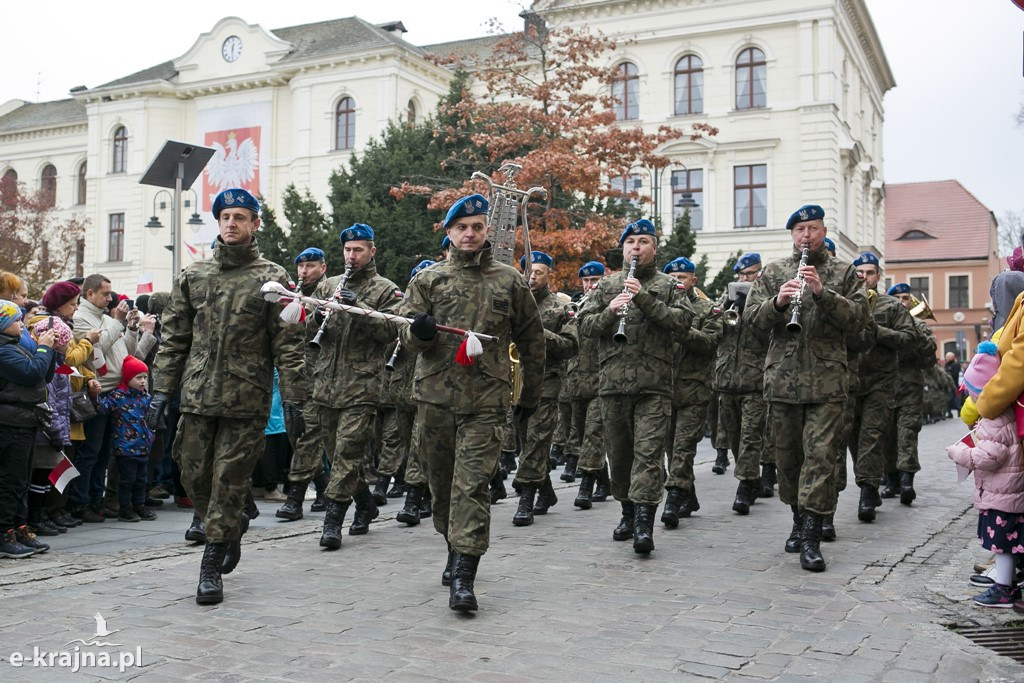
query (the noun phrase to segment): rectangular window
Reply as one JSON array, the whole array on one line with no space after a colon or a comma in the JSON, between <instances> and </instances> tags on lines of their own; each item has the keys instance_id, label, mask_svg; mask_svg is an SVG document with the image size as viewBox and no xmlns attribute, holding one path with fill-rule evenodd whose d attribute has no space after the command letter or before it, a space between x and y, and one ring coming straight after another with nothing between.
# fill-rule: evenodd
<instances>
[{"instance_id":1,"label":"rectangular window","mask_svg":"<svg viewBox=\"0 0 1024 683\"><path fill-rule=\"evenodd\" d=\"M734 168L734 187L735 227L739 228L750 227L762 227L767 225L767 167L763 164L758 165L738 166Z\"/></svg>"},{"instance_id":2,"label":"rectangular window","mask_svg":"<svg viewBox=\"0 0 1024 683\"><path fill-rule=\"evenodd\" d=\"M690 214L690 227L694 230L701 230L703 226L703 169L673 171L671 176L673 216L673 225L687 209Z\"/></svg>"},{"instance_id":3,"label":"rectangular window","mask_svg":"<svg viewBox=\"0 0 1024 683\"><path fill-rule=\"evenodd\" d=\"M919 300L931 300L930 287L930 277L926 276L921 277L910 277L908 283L912 291L911 293Z\"/></svg>"},{"instance_id":4,"label":"rectangular window","mask_svg":"<svg viewBox=\"0 0 1024 683\"><path fill-rule=\"evenodd\" d=\"M125 213L113 213L109 215L108 227L109 225L108 238L108 261L123 261L125 217Z\"/></svg>"},{"instance_id":5,"label":"rectangular window","mask_svg":"<svg viewBox=\"0 0 1024 683\"><path fill-rule=\"evenodd\" d=\"M620 202L627 202L635 208L639 203L637 198L642 188L642 182L638 175L632 174L628 176L614 176L609 178L609 185L611 193L613 197L618 196Z\"/></svg>"},{"instance_id":6,"label":"rectangular window","mask_svg":"<svg viewBox=\"0 0 1024 683\"><path fill-rule=\"evenodd\" d=\"M970 308L969 288L967 275L948 276L948 286L949 308Z\"/></svg>"}]
</instances>

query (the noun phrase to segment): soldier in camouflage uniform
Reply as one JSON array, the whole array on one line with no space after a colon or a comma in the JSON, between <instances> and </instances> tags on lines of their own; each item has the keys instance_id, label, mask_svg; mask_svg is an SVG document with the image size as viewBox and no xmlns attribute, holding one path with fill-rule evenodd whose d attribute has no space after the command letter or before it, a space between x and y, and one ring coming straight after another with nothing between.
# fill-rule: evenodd
<instances>
[{"instance_id":1,"label":"soldier in camouflage uniform","mask_svg":"<svg viewBox=\"0 0 1024 683\"><path fill-rule=\"evenodd\" d=\"M293 454L288 479L290 483L287 499L276 513L276 517L294 522L303 518L302 506L310 480L314 481L322 505L322 494L326 486L326 480L323 470L323 457L324 449L315 407L310 401L300 410L288 402L284 406L286 427ZM310 247L299 254L294 261L301 286L301 293L305 296L312 296L321 282L326 276L327 266L325 253L320 248ZM308 344L315 331L304 325L306 341L305 354L305 366L311 369L315 363L317 348Z\"/></svg>"},{"instance_id":2,"label":"soldier in camouflage uniform","mask_svg":"<svg viewBox=\"0 0 1024 683\"><path fill-rule=\"evenodd\" d=\"M739 481L733 511L746 515L757 496L769 497L774 494L775 471L774 452L764 444L765 415L766 409L763 393L763 367L767 350L766 339L738 318L734 324L725 324L715 361L714 384L719 400L720 432L726 432L736 463L734 475ZM754 282L761 274L761 259L759 253L747 253L739 259L734 267L743 282ZM720 305L725 311L732 307L740 316L746 304L746 295L741 293L734 302L723 297ZM760 462L762 476L757 476Z\"/></svg>"},{"instance_id":3,"label":"soldier in camouflage uniform","mask_svg":"<svg viewBox=\"0 0 1024 683\"><path fill-rule=\"evenodd\" d=\"M536 302L520 272L494 260L486 234L487 199L477 194L462 198L451 207L443 223L451 240L449 259L419 273L409 285L402 314L415 316L413 323L401 330L402 345L418 354L412 396L418 402L416 448L426 454L433 505L433 525L449 544L448 562L441 583L450 586L449 607L454 610L476 610L478 605L473 586L479 562L489 545L490 505L488 483L496 471L499 445L511 396L511 369L507 353L510 341L518 347L524 385L516 408L517 418L524 419L536 408L542 392L545 357L545 332ZM483 341L483 353L466 366L455 362L462 342L456 335L437 334L436 321L499 337L497 341Z\"/></svg>"},{"instance_id":4,"label":"soldier in camouflage uniform","mask_svg":"<svg viewBox=\"0 0 1024 683\"><path fill-rule=\"evenodd\" d=\"M858 508L858 518L863 522L872 522L876 516L875 508L882 504L877 487L884 474L883 442L888 435L894 407L893 399L899 366L898 349L911 345L915 337L914 323L906 308L896 298L876 293L881 276L881 269L876 255L866 251L853 262L858 276L863 280L869 297L869 324L849 342L863 352L858 369L858 387L849 444L854 466L855 480L861 492Z\"/></svg>"},{"instance_id":5,"label":"soldier in camouflage uniform","mask_svg":"<svg viewBox=\"0 0 1024 683\"><path fill-rule=\"evenodd\" d=\"M831 256L823 244L827 231L822 207L808 204L791 215L787 223L795 250L789 258L770 263L753 286L743 314L743 322L769 338L764 377L764 396L768 404L768 435L775 448L781 501L791 506L795 522L786 546L786 552L800 552L801 567L815 572L826 569L820 550L822 518L835 512L835 442L842 425L847 393L847 358L846 337L864 327L867 321L867 299L852 265ZM795 306L799 312L800 331L787 330ZM799 267L803 245L807 245L809 256L805 266Z\"/></svg>"},{"instance_id":6,"label":"soldier in camouflage uniform","mask_svg":"<svg viewBox=\"0 0 1024 683\"><path fill-rule=\"evenodd\" d=\"M562 329L567 319L564 302L551 293L548 283L553 261L545 252L533 251L529 285L538 307L544 328L546 356L542 393L537 409L531 416L527 428L518 430L523 443L523 454L513 484L520 492L520 500L512 522L517 526L533 525L535 515L544 515L557 501L550 477L549 452L558 417L558 398L564 374L565 361L577 352L576 338ZM519 265L525 269L525 255Z\"/></svg>"},{"instance_id":7,"label":"soldier in camouflage uniform","mask_svg":"<svg viewBox=\"0 0 1024 683\"><path fill-rule=\"evenodd\" d=\"M153 367L153 394L147 420L152 427L158 424L172 393L181 389L180 413L173 454L180 467L183 483L205 525L207 539L196 597L198 604L214 604L223 601L222 573L230 573L239 562L244 503L253 469L263 452L264 432L270 410L274 368L279 369L281 399L300 406L306 399L301 330L280 320L280 309L261 298L260 287L270 280L286 285L289 277L283 268L261 257L254 235L260 224L258 201L243 189L229 189L219 194L212 205L219 231L212 258L188 265L174 282L170 301L163 317L162 342Z\"/></svg>"},{"instance_id":8,"label":"soldier in camouflage uniform","mask_svg":"<svg viewBox=\"0 0 1024 683\"><path fill-rule=\"evenodd\" d=\"M633 278L626 270L604 278L589 298L579 316L579 331L582 336L597 338L600 367L598 395L601 399L602 416L611 471L612 494L622 505L622 520L613 532L613 540L633 539L634 552L646 554L654 550L653 523L665 481L664 454L672 410L672 385L665 380L671 377L675 339L687 332L694 316L692 307L674 279L658 270L656 260L657 237L654 225L646 218L626 226L619 239L624 263L636 262ZM615 341L620 324L624 322L625 340Z\"/></svg>"},{"instance_id":9,"label":"soldier in camouflage uniform","mask_svg":"<svg viewBox=\"0 0 1024 683\"><path fill-rule=\"evenodd\" d=\"M688 517L700 508L695 489L695 478L693 467L697 446L705 434L709 403L712 397L711 380L715 353L722 334L722 318L711 301L698 295L696 288L697 279L695 265L685 257L679 257L665 266L664 272L678 281L677 287L692 308L694 314L690 327L685 333L676 336L672 367L673 371L672 421L667 442L668 452L668 475L666 483L667 493L661 521L669 528L677 528L680 517Z\"/></svg>"}]
</instances>

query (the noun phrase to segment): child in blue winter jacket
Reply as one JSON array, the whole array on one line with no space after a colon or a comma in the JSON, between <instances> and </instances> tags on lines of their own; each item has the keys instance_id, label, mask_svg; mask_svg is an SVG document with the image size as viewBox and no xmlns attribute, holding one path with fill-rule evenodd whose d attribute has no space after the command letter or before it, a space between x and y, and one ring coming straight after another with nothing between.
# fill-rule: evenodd
<instances>
[{"instance_id":1,"label":"child in blue winter jacket","mask_svg":"<svg viewBox=\"0 0 1024 683\"><path fill-rule=\"evenodd\" d=\"M112 421L111 449L115 456L119 476L118 491L120 520L130 522L156 519L158 515L144 506L148 476L148 458L155 435L146 422L146 416L151 400L147 391L148 369L145 363L129 355L124 360L122 367L122 383L110 393L97 399L98 411L111 415Z\"/></svg>"}]
</instances>

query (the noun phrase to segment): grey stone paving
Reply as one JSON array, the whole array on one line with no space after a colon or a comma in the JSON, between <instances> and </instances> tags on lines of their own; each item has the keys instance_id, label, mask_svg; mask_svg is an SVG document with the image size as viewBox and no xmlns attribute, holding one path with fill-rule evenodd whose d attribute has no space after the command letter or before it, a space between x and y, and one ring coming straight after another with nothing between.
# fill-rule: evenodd
<instances>
[{"instance_id":1,"label":"grey stone paving","mask_svg":"<svg viewBox=\"0 0 1024 683\"><path fill-rule=\"evenodd\" d=\"M0 680L69 680L67 669L11 665L10 654L69 650L72 639L91 639L96 611L106 619L114 646L79 648L91 652L142 651L142 668L82 669L75 680L316 680L478 681L555 680L682 680L699 679L812 681L1024 680L1024 667L977 646L946 628L955 624L1000 625L1020 615L971 606L970 565L984 556L975 539L970 480L959 486L943 447L966 430L950 420L923 429L919 499L912 509L887 500L873 525L856 521L856 492L843 494L837 519L839 542L823 545L829 571L806 573L782 547L789 528L789 510L775 498L758 502L747 518L731 512L736 479L711 474L712 450L703 442L697 467L701 511L674 530L655 529L656 551L648 558L636 557L629 543L614 543L609 537L618 517L618 504L609 501L585 512L573 509L574 486L559 486L560 502L531 528L512 527L513 502L495 506L491 550L482 561L477 587L482 610L470 617L450 612L439 579L444 560L444 543L427 522L411 530L393 521L399 503L392 501L366 537L345 536L341 551L325 553L316 546L323 514L284 524L272 518L278 504L260 503L262 514L246 538L241 566L227 578L225 603L201 608L193 600L201 550L182 541L191 512L164 507L157 522L89 524L54 539L51 553L20 561L0 560Z\"/></svg>"}]
</instances>

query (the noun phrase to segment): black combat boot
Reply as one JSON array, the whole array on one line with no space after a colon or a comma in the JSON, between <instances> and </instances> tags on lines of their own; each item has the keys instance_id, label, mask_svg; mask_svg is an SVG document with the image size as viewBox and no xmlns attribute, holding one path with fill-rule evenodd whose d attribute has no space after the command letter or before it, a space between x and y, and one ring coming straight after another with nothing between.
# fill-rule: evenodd
<instances>
[{"instance_id":1,"label":"black combat boot","mask_svg":"<svg viewBox=\"0 0 1024 683\"><path fill-rule=\"evenodd\" d=\"M613 540L620 541L624 541L633 538L634 528L634 522L636 511L636 507L632 501L621 501L622 516L618 525L613 531L612 536Z\"/></svg>"},{"instance_id":2,"label":"black combat boot","mask_svg":"<svg viewBox=\"0 0 1024 683\"><path fill-rule=\"evenodd\" d=\"M492 506L499 501L507 498L507 492L505 488L503 479L500 468L493 478L489 481L490 500Z\"/></svg>"},{"instance_id":3,"label":"black combat boot","mask_svg":"<svg viewBox=\"0 0 1024 683\"><path fill-rule=\"evenodd\" d=\"M325 496L326 489L328 481L325 473L321 471L320 473L313 477L312 481L315 489L315 498L310 507L310 512L315 512L326 511L327 503Z\"/></svg>"},{"instance_id":4,"label":"black combat boot","mask_svg":"<svg viewBox=\"0 0 1024 683\"><path fill-rule=\"evenodd\" d=\"M648 504L636 504L635 509L633 543L634 552L640 554L647 554L654 550L653 531L654 516L656 512L657 506Z\"/></svg>"},{"instance_id":5,"label":"black combat boot","mask_svg":"<svg viewBox=\"0 0 1024 683\"><path fill-rule=\"evenodd\" d=\"M699 510L700 506L694 490L682 489L683 497L678 509L678 516L681 518L686 518L690 517L692 513Z\"/></svg>"},{"instance_id":6,"label":"black combat boot","mask_svg":"<svg viewBox=\"0 0 1024 683\"><path fill-rule=\"evenodd\" d=\"M580 487L576 498L574 502L574 506L583 509L591 509L592 505L592 499L596 478L596 474L589 472L581 472Z\"/></svg>"},{"instance_id":7,"label":"black combat boot","mask_svg":"<svg viewBox=\"0 0 1024 683\"><path fill-rule=\"evenodd\" d=\"M371 521L379 516L379 511L367 484L363 483L352 498L355 505L355 510L352 523L349 529L349 535L364 535L368 533Z\"/></svg>"},{"instance_id":8,"label":"black combat boot","mask_svg":"<svg viewBox=\"0 0 1024 683\"><path fill-rule=\"evenodd\" d=\"M610 494L610 479L608 466L606 462L602 469L598 472L593 496L590 498L594 502L605 502Z\"/></svg>"},{"instance_id":9,"label":"black combat boot","mask_svg":"<svg viewBox=\"0 0 1024 683\"><path fill-rule=\"evenodd\" d=\"M802 529L802 536L800 544L800 563L802 568L809 571L820 572L825 570L826 564L820 550L820 544L822 533L822 517L813 513L805 512L803 516Z\"/></svg>"},{"instance_id":10,"label":"black combat boot","mask_svg":"<svg viewBox=\"0 0 1024 683\"><path fill-rule=\"evenodd\" d=\"M914 477L914 473L901 471L899 474L899 485L900 501L902 505L910 506L916 498L916 493L913 487Z\"/></svg>"},{"instance_id":11,"label":"black combat boot","mask_svg":"<svg viewBox=\"0 0 1024 683\"><path fill-rule=\"evenodd\" d=\"M199 517L198 512L194 511L191 525L185 533L185 540L195 543L206 543L207 537L205 527L203 520Z\"/></svg>"},{"instance_id":12,"label":"black combat boot","mask_svg":"<svg viewBox=\"0 0 1024 683\"><path fill-rule=\"evenodd\" d=\"M717 454L715 462L712 468L713 473L718 474L724 474L729 466L728 449L721 449L717 449Z\"/></svg>"},{"instance_id":13,"label":"black combat boot","mask_svg":"<svg viewBox=\"0 0 1024 683\"><path fill-rule=\"evenodd\" d=\"M250 520L255 518L259 513L254 501L250 498L246 503L241 514L239 535L237 539L227 542L222 564L221 569L222 574L230 574L237 566L240 560L241 548L241 538L247 531L250 525ZM255 509L255 515L249 514Z\"/></svg>"},{"instance_id":14,"label":"black combat boot","mask_svg":"<svg viewBox=\"0 0 1024 683\"><path fill-rule=\"evenodd\" d=\"M328 499L326 505L326 511L322 535L319 544L322 547L334 550L341 548L342 542L342 525L350 503L339 503Z\"/></svg>"},{"instance_id":15,"label":"black combat boot","mask_svg":"<svg viewBox=\"0 0 1024 683\"><path fill-rule=\"evenodd\" d=\"M460 611L475 611L479 608L474 591L474 583L480 558L456 553L455 562L450 590L449 606L451 610Z\"/></svg>"},{"instance_id":16,"label":"black combat boot","mask_svg":"<svg viewBox=\"0 0 1024 683\"><path fill-rule=\"evenodd\" d=\"M422 501L424 489L418 485L408 484L405 502L403 508L396 516L396 521L404 523L410 526L418 525L420 521L419 511Z\"/></svg>"},{"instance_id":17,"label":"black combat boot","mask_svg":"<svg viewBox=\"0 0 1024 683\"><path fill-rule=\"evenodd\" d=\"M253 497L251 487L247 492L242 511L243 512L242 523L242 535L248 530L250 520L258 518L260 514L260 510L257 506Z\"/></svg>"},{"instance_id":18,"label":"black combat boot","mask_svg":"<svg viewBox=\"0 0 1024 683\"><path fill-rule=\"evenodd\" d=\"M516 470L517 469L516 456L515 451L501 451L499 461L500 469L503 473L503 479L507 478L508 474Z\"/></svg>"},{"instance_id":19,"label":"black combat boot","mask_svg":"<svg viewBox=\"0 0 1024 683\"><path fill-rule=\"evenodd\" d=\"M223 601L223 588L221 567L226 550L226 543L211 543L206 546L201 563L200 576L196 594L196 602L201 605L217 604Z\"/></svg>"},{"instance_id":20,"label":"black combat boot","mask_svg":"<svg viewBox=\"0 0 1024 683\"><path fill-rule=\"evenodd\" d=\"M674 528L678 527L679 519L679 509L685 497L684 491L677 487L668 487L664 505L661 520L664 525L669 528Z\"/></svg>"},{"instance_id":21,"label":"black combat boot","mask_svg":"<svg viewBox=\"0 0 1024 683\"><path fill-rule=\"evenodd\" d=\"M419 515L420 519L424 519L432 517L432 498L428 487L424 487L419 508Z\"/></svg>"},{"instance_id":22,"label":"black combat boot","mask_svg":"<svg viewBox=\"0 0 1024 683\"><path fill-rule=\"evenodd\" d=\"M858 519L863 522L873 522L876 516L876 510L875 499L877 495L877 487L867 484L860 485L861 493L858 508Z\"/></svg>"},{"instance_id":23,"label":"black combat boot","mask_svg":"<svg viewBox=\"0 0 1024 683\"><path fill-rule=\"evenodd\" d=\"M895 471L887 474L884 480L884 484L880 493L880 498L895 498L900 492L900 473Z\"/></svg>"},{"instance_id":24,"label":"black combat boot","mask_svg":"<svg viewBox=\"0 0 1024 683\"><path fill-rule=\"evenodd\" d=\"M578 461L578 455L571 454L566 456L565 468L560 476L560 480L571 483L575 481Z\"/></svg>"},{"instance_id":25,"label":"black combat boot","mask_svg":"<svg viewBox=\"0 0 1024 683\"><path fill-rule=\"evenodd\" d=\"M558 500L552 485L550 474L546 477L539 490L534 508L534 515L546 515L549 508L557 504Z\"/></svg>"},{"instance_id":26,"label":"black combat boot","mask_svg":"<svg viewBox=\"0 0 1024 683\"><path fill-rule=\"evenodd\" d=\"M295 521L303 519L303 512L302 507L305 497L305 493L308 488L309 481L292 482L287 495L287 499L280 508L276 511L275 516L278 518L290 521Z\"/></svg>"},{"instance_id":27,"label":"black combat boot","mask_svg":"<svg viewBox=\"0 0 1024 683\"><path fill-rule=\"evenodd\" d=\"M447 562L444 570L442 574L441 582L442 586L450 586L452 581L452 573L454 569L455 561L457 553L450 544L447 545L448 549Z\"/></svg>"},{"instance_id":28,"label":"black combat boot","mask_svg":"<svg viewBox=\"0 0 1024 683\"><path fill-rule=\"evenodd\" d=\"M822 518L822 540L824 541L831 542L836 540L836 532L834 524L834 515L827 515Z\"/></svg>"},{"instance_id":29,"label":"black combat boot","mask_svg":"<svg viewBox=\"0 0 1024 683\"><path fill-rule=\"evenodd\" d=\"M406 466L404 461L395 475L390 491L387 494L387 498L401 498L405 496L407 491L407 485L404 479Z\"/></svg>"},{"instance_id":30,"label":"black combat boot","mask_svg":"<svg viewBox=\"0 0 1024 683\"><path fill-rule=\"evenodd\" d=\"M793 526L790 534L785 543L785 552L790 553L795 553L800 552L800 547L802 535L802 529L803 519L796 505L791 505L793 517Z\"/></svg>"},{"instance_id":31,"label":"black combat boot","mask_svg":"<svg viewBox=\"0 0 1024 683\"><path fill-rule=\"evenodd\" d=\"M562 445L552 444L549 450L549 454L550 470L565 465L565 457Z\"/></svg>"},{"instance_id":32,"label":"black combat boot","mask_svg":"<svg viewBox=\"0 0 1024 683\"><path fill-rule=\"evenodd\" d=\"M528 526L533 524L534 520L534 500L536 493L536 488L528 485L522 485L520 498L517 510L513 518L513 524L516 526Z\"/></svg>"},{"instance_id":33,"label":"black combat boot","mask_svg":"<svg viewBox=\"0 0 1024 683\"><path fill-rule=\"evenodd\" d=\"M391 481L391 475L378 474L378 478L374 489L372 493L372 497L374 502L377 506L381 506L387 504L388 498L388 486Z\"/></svg>"},{"instance_id":34,"label":"black combat boot","mask_svg":"<svg viewBox=\"0 0 1024 683\"><path fill-rule=\"evenodd\" d=\"M777 472L776 465L772 463L765 463L761 465L761 473L756 492L757 497L769 498L774 496L774 487L777 482Z\"/></svg>"},{"instance_id":35,"label":"black combat boot","mask_svg":"<svg viewBox=\"0 0 1024 683\"><path fill-rule=\"evenodd\" d=\"M736 512L741 515L745 515L749 514L750 508L754 503L755 494L760 482L754 480L741 480L738 485L735 499L732 508Z\"/></svg>"}]
</instances>

